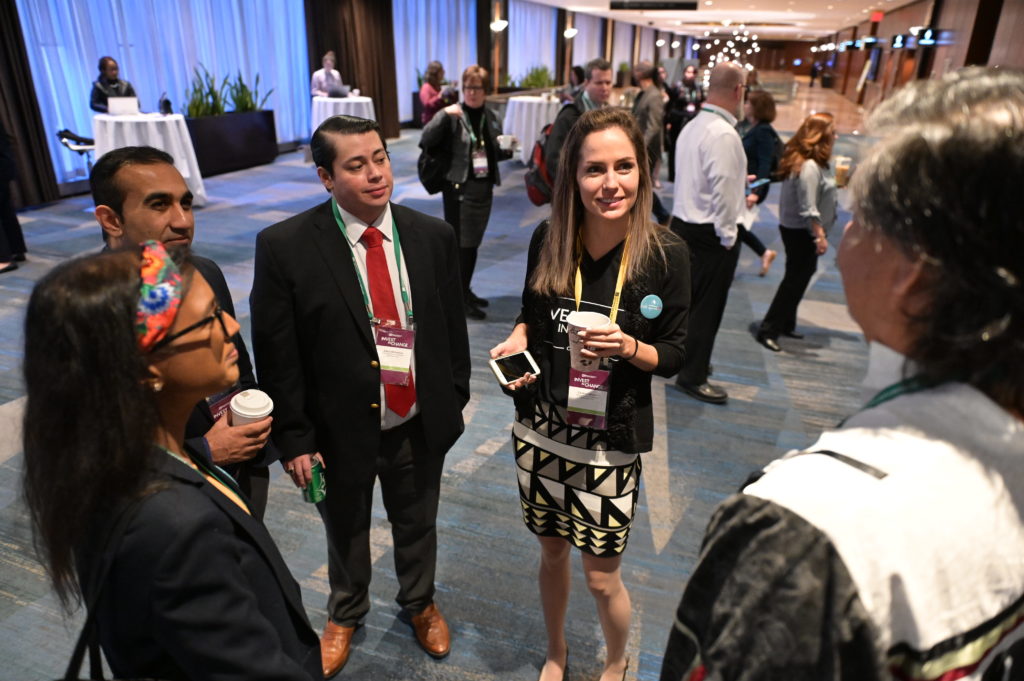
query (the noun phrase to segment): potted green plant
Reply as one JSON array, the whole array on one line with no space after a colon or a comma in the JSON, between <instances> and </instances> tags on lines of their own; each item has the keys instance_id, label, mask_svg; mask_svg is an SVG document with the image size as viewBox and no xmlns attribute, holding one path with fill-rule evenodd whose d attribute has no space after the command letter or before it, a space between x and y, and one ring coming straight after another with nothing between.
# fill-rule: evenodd
<instances>
[{"instance_id":1,"label":"potted green plant","mask_svg":"<svg viewBox=\"0 0 1024 681\"><path fill-rule=\"evenodd\" d=\"M550 87L555 84L548 66L532 66L523 77L519 81L518 86L523 89L541 89Z\"/></svg>"},{"instance_id":2,"label":"potted green plant","mask_svg":"<svg viewBox=\"0 0 1024 681\"><path fill-rule=\"evenodd\" d=\"M219 81L201 64L194 71L194 76L190 87L185 94L186 123L193 143L201 175L208 176L272 162L277 154L277 137L273 111L263 109L273 89L269 91L261 98L259 94L259 75L255 77L254 86L250 88L239 71L234 82L227 77ZM226 110L229 100L232 107L230 112Z\"/></svg>"},{"instance_id":3,"label":"potted green plant","mask_svg":"<svg viewBox=\"0 0 1024 681\"><path fill-rule=\"evenodd\" d=\"M620 88L628 87L631 83L630 70L629 62L620 62L616 76L616 80L615 87Z\"/></svg>"}]
</instances>

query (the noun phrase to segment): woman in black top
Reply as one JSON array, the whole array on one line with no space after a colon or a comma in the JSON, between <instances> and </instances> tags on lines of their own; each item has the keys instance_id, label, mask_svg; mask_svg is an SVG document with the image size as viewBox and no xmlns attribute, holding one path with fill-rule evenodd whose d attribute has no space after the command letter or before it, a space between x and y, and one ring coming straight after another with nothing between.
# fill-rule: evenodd
<instances>
[{"instance_id":1,"label":"woman in black top","mask_svg":"<svg viewBox=\"0 0 1024 681\"><path fill-rule=\"evenodd\" d=\"M690 291L689 258L685 244L649 219L652 191L642 135L631 115L621 110L599 109L584 113L571 131L562 150L550 218L536 229L530 246L522 313L511 335L490 351L493 358L529 349L540 367L540 377L527 375L508 385L515 402L514 446L524 520L541 542L540 590L548 637L547 658L541 672L542 681L563 678L567 655L564 625L570 582L570 548L580 548L585 575L597 606L607 649L603 681L617 680L624 676L631 604L620 575L620 563L637 501L642 453L652 449L651 373L670 377L681 367ZM600 312L612 318L611 325L581 332L583 358L601 361L607 372L606 424L577 411L570 397L571 370L566 319L573 310ZM621 280L621 299L614 301Z\"/></svg>"},{"instance_id":2,"label":"woman in black top","mask_svg":"<svg viewBox=\"0 0 1024 681\"><path fill-rule=\"evenodd\" d=\"M745 119L736 126L741 137L747 161L747 174L756 176L756 179L772 179L773 164L778 136L771 124L776 116L776 106L771 94L763 90L754 90L749 93L744 105ZM777 252L767 248L751 230L752 226L741 227L740 237L745 244L754 250L761 259L760 276L765 276L777 256ZM769 191L769 185L766 184L753 190L747 197L747 208L763 203Z\"/></svg>"},{"instance_id":3,"label":"woman in black top","mask_svg":"<svg viewBox=\"0 0 1024 681\"><path fill-rule=\"evenodd\" d=\"M86 600L97 597L95 617L99 641L116 678L310 681L322 678L319 641L303 610L299 588L266 530L228 474L185 445L185 425L197 401L228 388L238 380L237 351L230 339L239 329L237 322L220 308L208 283L186 260L174 262L158 242L147 242L142 250L107 252L62 263L40 280L32 294L26 316L24 365L27 399L24 427L24 492L43 560L65 607L80 593ZM108 532L127 508L129 521L103 583L95 583Z\"/></svg>"},{"instance_id":4,"label":"woman in black top","mask_svg":"<svg viewBox=\"0 0 1024 681\"><path fill-rule=\"evenodd\" d=\"M493 112L486 107L486 86L489 73L481 66L473 65L465 70L462 77L463 101L446 107L426 125L419 145L425 149L447 149L451 160L446 173L447 183L442 191L445 221L453 226L460 248L460 267L466 316L471 319L481 320L487 317L482 308L487 307L488 301L474 294L470 287L480 244L489 219L493 197L493 187L500 184L498 162L512 157L511 145L506 151L499 148L497 137L502 134L501 124Z\"/></svg>"}]
</instances>

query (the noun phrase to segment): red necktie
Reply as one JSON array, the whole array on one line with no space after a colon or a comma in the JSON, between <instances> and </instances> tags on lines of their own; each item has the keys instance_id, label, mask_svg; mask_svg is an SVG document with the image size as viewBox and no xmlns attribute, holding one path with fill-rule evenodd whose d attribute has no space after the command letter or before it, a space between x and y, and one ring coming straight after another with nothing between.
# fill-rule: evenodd
<instances>
[{"instance_id":1,"label":"red necktie","mask_svg":"<svg viewBox=\"0 0 1024 681\"><path fill-rule=\"evenodd\" d=\"M366 268L370 299L374 316L381 320L384 325L400 326L400 319L395 303L394 292L382 243L383 235L376 227L368 226L360 238L366 249ZM410 373L408 386L384 384L384 388L387 407L398 415L404 418L415 403L416 397L412 374Z\"/></svg>"}]
</instances>

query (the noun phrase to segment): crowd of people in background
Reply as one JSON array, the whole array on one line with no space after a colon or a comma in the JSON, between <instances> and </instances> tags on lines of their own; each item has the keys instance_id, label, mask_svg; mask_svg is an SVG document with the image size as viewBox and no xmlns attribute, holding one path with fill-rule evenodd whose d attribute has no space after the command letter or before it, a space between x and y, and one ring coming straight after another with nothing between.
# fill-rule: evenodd
<instances>
[{"instance_id":1,"label":"crowd of people in background","mask_svg":"<svg viewBox=\"0 0 1024 681\"><path fill-rule=\"evenodd\" d=\"M395 182L386 140L377 122L346 116L329 117L313 133L310 152L328 200L258 233L251 303L255 373L219 266L189 252L195 228L191 193L169 155L147 147L120 148L99 159L89 176L103 251L58 265L34 287L25 325L24 492L42 555L62 603L85 597L110 667L118 677L215 678L323 679L344 669L370 604L372 504L378 480L392 533L401 619L425 653L440 660L452 650L451 630L436 600L437 518L444 458L462 432L471 374L467 320L484 320L488 303L470 286L502 170L514 147L487 102L491 73L471 64L451 86L437 61L428 65L419 94L423 148L445 148L443 221L391 202ZM876 110L869 123L877 141L852 179L853 214L837 256L850 314L869 342L883 347L890 382L845 422L766 467L715 511L670 631L660 679L1021 678L1024 588L1024 390L1023 228L1012 183L1024 173L1024 75L978 68L908 85ZM514 404L513 447L523 522L538 539L540 604L547 641L539 681L566 679L570 656L565 623L576 548L605 643L601 681L626 679L632 608L620 567L638 506L642 456L653 449L652 375L670 378L683 394L707 404L727 404L727 390L710 382L711 360L743 242L757 252L763 277L778 256L751 232L757 208L776 186L786 271L754 338L768 351L781 352L780 337L800 338L796 312L838 222L834 116L814 112L784 144L774 127L777 106L755 71L731 61L710 68L705 89L692 63L675 83L651 61L633 68L638 95L631 109L611 106L612 64L596 59L574 68L543 152L554 182L550 212L531 237L518 318L491 358L529 352L537 367L502 386ZM316 504L326 530L328 562L327 622L321 637L311 628L297 585L264 525L270 465L276 461L305 490L322 474L332 492ZM274 400L274 415L237 427L218 405L239 389L259 387ZM0 272L13 270L26 251L7 193L0 195ZM102 58L89 106L103 113L109 97L135 95L111 57ZM333 52L325 53L310 85L312 96L346 95ZM660 165L666 149L670 208L657 195ZM571 321L582 312L604 318L590 327Z\"/></svg>"}]
</instances>

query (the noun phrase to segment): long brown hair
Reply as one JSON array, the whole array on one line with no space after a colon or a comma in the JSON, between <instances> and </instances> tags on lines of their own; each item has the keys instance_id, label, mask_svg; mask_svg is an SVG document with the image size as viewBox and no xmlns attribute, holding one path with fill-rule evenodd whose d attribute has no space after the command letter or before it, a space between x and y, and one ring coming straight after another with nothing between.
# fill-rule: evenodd
<instances>
[{"instance_id":1,"label":"long brown hair","mask_svg":"<svg viewBox=\"0 0 1024 681\"><path fill-rule=\"evenodd\" d=\"M140 252L138 248L81 257L58 265L38 282L29 298L25 326L24 374L27 396L23 427L23 491L33 527L35 547L48 572L62 605L68 609L80 593L75 568L75 551L89 535L89 531L125 501L153 491L154 434L159 422L158 406L147 381L147 358L140 354L134 324L140 293ZM172 254L179 266L191 268L186 249Z\"/></svg>"},{"instance_id":2,"label":"long brown hair","mask_svg":"<svg viewBox=\"0 0 1024 681\"><path fill-rule=\"evenodd\" d=\"M652 205L652 185L643 137L632 115L624 110L605 108L585 112L572 128L561 151L552 200L552 214L539 262L529 282L529 288L542 295L565 295L571 290L578 257L577 246L585 214L576 177L583 143L588 135L610 128L620 128L631 141L640 175L636 201L630 211L627 232L629 251L626 266L626 280L634 278L655 254L666 260L663 245L668 231L650 220Z\"/></svg>"},{"instance_id":3,"label":"long brown hair","mask_svg":"<svg viewBox=\"0 0 1024 681\"><path fill-rule=\"evenodd\" d=\"M833 114L822 112L808 116L790 140L786 143L782 159L779 165L778 176L784 179L799 174L805 160L813 160L822 168L826 167L831 156L835 139L834 133L835 129Z\"/></svg>"}]
</instances>

